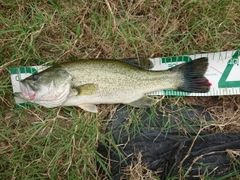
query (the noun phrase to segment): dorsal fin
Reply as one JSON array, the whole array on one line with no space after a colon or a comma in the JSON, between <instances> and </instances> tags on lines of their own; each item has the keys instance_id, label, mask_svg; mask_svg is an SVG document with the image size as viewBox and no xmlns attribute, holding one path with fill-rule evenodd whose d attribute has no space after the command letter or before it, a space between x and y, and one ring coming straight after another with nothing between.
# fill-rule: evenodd
<instances>
[{"instance_id":1,"label":"dorsal fin","mask_svg":"<svg viewBox=\"0 0 240 180\"><path fill-rule=\"evenodd\" d=\"M134 58L130 58L126 59L121 59L118 61L124 62L137 67L148 70L154 67L153 62L147 58L142 58L138 59Z\"/></svg>"}]
</instances>

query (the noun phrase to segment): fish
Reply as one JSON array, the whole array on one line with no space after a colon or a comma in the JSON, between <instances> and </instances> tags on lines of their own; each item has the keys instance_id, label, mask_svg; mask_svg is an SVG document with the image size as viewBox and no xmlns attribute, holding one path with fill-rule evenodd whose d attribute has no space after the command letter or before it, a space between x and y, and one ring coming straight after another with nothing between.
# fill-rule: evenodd
<instances>
[{"instance_id":1,"label":"fish","mask_svg":"<svg viewBox=\"0 0 240 180\"><path fill-rule=\"evenodd\" d=\"M61 106L77 106L86 111L97 113L98 111L97 104L124 104L139 108L147 108L153 106L156 101L146 94L161 90L177 90L186 92L203 93L209 92L211 84L207 78L204 75L208 67L208 57L202 57L191 61L177 65L169 69L165 70L157 71L130 64L125 61L102 59L89 59L77 60L70 62L66 62L54 65L41 72L32 74L32 75L20 81L20 87L21 91L20 96L28 101L33 102L45 107L50 108Z\"/></svg>"}]
</instances>

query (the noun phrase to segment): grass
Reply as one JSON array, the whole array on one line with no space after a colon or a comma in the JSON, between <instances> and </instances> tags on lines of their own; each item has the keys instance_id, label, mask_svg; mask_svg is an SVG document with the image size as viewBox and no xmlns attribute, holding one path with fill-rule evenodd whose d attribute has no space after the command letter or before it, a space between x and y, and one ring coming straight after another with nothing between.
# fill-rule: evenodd
<instances>
[{"instance_id":1,"label":"grass","mask_svg":"<svg viewBox=\"0 0 240 180\"><path fill-rule=\"evenodd\" d=\"M0 147L0 179L103 179L109 177L100 177L98 172L97 163L108 173L108 166L97 152L97 147L99 143L118 149L111 136L105 133L106 127L109 122L105 115L114 113L116 106L101 106L101 112L97 115L85 112L73 107L65 107L50 109L39 107L20 109L15 108L8 70L11 67L46 64L54 62L60 63L73 58L105 58L158 57L240 49L240 4L238 0L174 1L170 0L160 1L118 1L110 0L88 1L77 1L73 0L68 2L51 0L47 1L11 1L1 0L0 5ZM223 102L218 106L206 107L206 111L211 112L214 119L213 126L207 125L210 132L228 132L232 130L239 133L237 113L234 115L235 119L225 112L227 107L222 105L229 100L220 96L219 100ZM129 122L129 126L133 127L135 133L139 132L142 126L141 117L145 110L131 111ZM166 131L170 131L174 127L185 129L193 127L183 118L183 122L172 124L167 120L163 125ZM149 124L154 123L155 109L159 109L167 115L172 112L163 105L164 100L149 111ZM186 103L184 99L170 98L162 98L169 103L177 103L180 109L184 107ZM137 163L136 168L130 167L130 177L134 177L145 169ZM230 100L234 105L231 110L239 109L237 97ZM217 115L219 108L224 116ZM141 154L138 161L141 162ZM133 170L139 170L135 174ZM228 118L226 123L224 117Z\"/></svg>"},{"instance_id":2,"label":"grass","mask_svg":"<svg viewBox=\"0 0 240 180\"><path fill-rule=\"evenodd\" d=\"M94 117L95 115L88 114L88 116L79 114L78 110L68 109L63 109L59 108L58 110L51 110L40 113L39 110L31 111L25 109L19 110L15 117L5 117L5 122L8 124L1 124L5 127L2 133L3 143L3 149L1 153L2 158L1 163L1 176L3 179L7 179L16 177L22 179L34 178L39 179L48 178L55 179L58 177L67 178L67 179L79 176L87 177L94 173L96 174L97 169L95 168L96 159L101 160L97 156L96 151L93 147L97 146L98 138L105 139L99 134L98 126L97 117ZM41 114L45 117L40 117Z\"/></svg>"}]
</instances>

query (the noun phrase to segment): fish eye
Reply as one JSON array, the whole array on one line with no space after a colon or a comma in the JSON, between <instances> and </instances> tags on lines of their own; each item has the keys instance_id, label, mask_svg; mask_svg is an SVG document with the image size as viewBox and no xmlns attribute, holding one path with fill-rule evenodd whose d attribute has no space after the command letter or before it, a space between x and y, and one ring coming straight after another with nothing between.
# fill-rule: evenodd
<instances>
[{"instance_id":1,"label":"fish eye","mask_svg":"<svg viewBox=\"0 0 240 180\"><path fill-rule=\"evenodd\" d=\"M33 80L36 81L39 79L39 74L33 74Z\"/></svg>"}]
</instances>

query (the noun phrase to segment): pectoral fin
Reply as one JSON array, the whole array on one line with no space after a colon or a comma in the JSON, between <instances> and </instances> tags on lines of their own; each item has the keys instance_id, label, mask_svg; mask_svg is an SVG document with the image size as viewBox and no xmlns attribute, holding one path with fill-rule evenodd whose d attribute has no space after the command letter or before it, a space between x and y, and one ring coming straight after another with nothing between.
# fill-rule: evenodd
<instances>
[{"instance_id":1,"label":"pectoral fin","mask_svg":"<svg viewBox=\"0 0 240 180\"><path fill-rule=\"evenodd\" d=\"M86 111L93 112L93 113L97 113L98 111L98 109L96 105L92 104L81 104L77 106L79 106L79 107Z\"/></svg>"},{"instance_id":2,"label":"pectoral fin","mask_svg":"<svg viewBox=\"0 0 240 180\"><path fill-rule=\"evenodd\" d=\"M137 100L130 103L127 103L130 105L134 107L143 108L148 108L152 106L153 106L153 105L155 102L155 100L149 97L145 96Z\"/></svg>"},{"instance_id":3,"label":"pectoral fin","mask_svg":"<svg viewBox=\"0 0 240 180\"><path fill-rule=\"evenodd\" d=\"M78 94L78 96L87 95L91 95L95 93L97 91L98 87L96 84L86 84L79 86L75 87L75 88L78 92L77 96Z\"/></svg>"}]
</instances>

